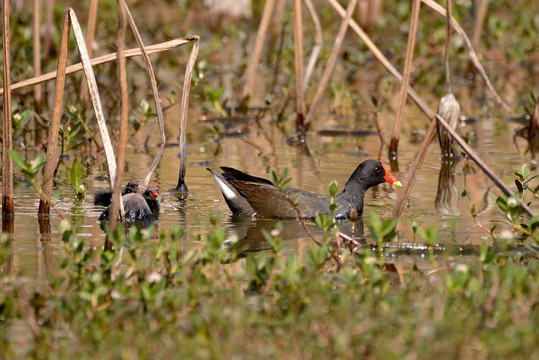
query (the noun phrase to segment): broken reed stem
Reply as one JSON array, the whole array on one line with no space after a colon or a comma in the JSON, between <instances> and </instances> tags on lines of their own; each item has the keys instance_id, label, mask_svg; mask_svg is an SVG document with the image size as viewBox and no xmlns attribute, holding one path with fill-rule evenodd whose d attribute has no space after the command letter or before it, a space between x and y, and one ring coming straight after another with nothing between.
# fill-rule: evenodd
<instances>
[{"instance_id":1,"label":"broken reed stem","mask_svg":"<svg viewBox=\"0 0 539 360\"><path fill-rule=\"evenodd\" d=\"M306 6L308 10L314 25L315 29L314 42L310 57L306 68L304 77L303 82L303 91L305 95L305 93L309 83L321 50L323 42L323 37L321 25L315 9L313 5L311 0L304 0Z\"/></svg>"},{"instance_id":2,"label":"broken reed stem","mask_svg":"<svg viewBox=\"0 0 539 360\"><path fill-rule=\"evenodd\" d=\"M88 16L86 36L86 45L88 50L88 54L91 59L93 52L93 44L95 35L97 12L99 0L90 0L90 3ZM85 84L86 82L83 75L83 77L81 80L80 93L80 97L81 101L85 104L87 103L88 94L88 90Z\"/></svg>"},{"instance_id":3,"label":"broken reed stem","mask_svg":"<svg viewBox=\"0 0 539 360\"><path fill-rule=\"evenodd\" d=\"M296 130L299 139L303 138L306 130L304 126L304 118L305 108L303 86L303 47L302 24L302 15L301 0L294 0L294 49L296 93Z\"/></svg>"},{"instance_id":4,"label":"broken reed stem","mask_svg":"<svg viewBox=\"0 0 539 360\"><path fill-rule=\"evenodd\" d=\"M9 153L12 149L11 92L10 61L10 41L9 18L10 14L9 7L9 0L3 0L3 80L4 100L2 136L2 211L3 223L11 218L14 214L13 193L13 163Z\"/></svg>"},{"instance_id":5,"label":"broken reed stem","mask_svg":"<svg viewBox=\"0 0 539 360\"><path fill-rule=\"evenodd\" d=\"M160 133L161 139L161 144L159 150L152 163L144 179L144 185L147 186L151 177L157 166L163 154L166 141L164 126L164 121L161 103L157 86L154 70L148 55L145 49L142 38L130 11L125 1L126 0L119 0L119 4L125 8L125 13L127 17L130 27L141 50L143 59L147 67L153 94L154 101Z\"/></svg>"},{"instance_id":6,"label":"broken reed stem","mask_svg":"<svg viewBox=\"0 0 539 360\"><path fill-rule=\"evenodd\" d=\"M342 22L335 40L334 45L323 74L316 91L305 119L306 123L309 123L313 118L324 91L328 83L333 70L344 39L344 37L348 28L350 19L356 7L357 0L351 0L347 8L345 17Z\"/></svg>"},{"instance_id":7,"label":"broken reed stem","mask_svg":"<svg viewBox=\"0 0 539 360\"><path fill-rule=\"evenodd\" d=\"M486 73L479 60L472 44L469 38L465 32L462 28L454 18L451 19L453 28L454 28L461 38L467 50L471 60L479 74L483 79L489 90L495 98L496 100L508 113L513 113L509 107L496 91L492 85ZM446 16L447 12L444 8L432 0L422 0L423 4L424 3L443 16Z\"/></svg>"},{"instance_id":8,"label":"broken reed stem","mask_svg":"<svg viewBox=\"0 0 539 360\"><path fill-rule=\"evenodd\" d=\"M510 196L514 194L502 181L499 177L497 177L494 173L488 166L470 147L465 140L460 137L454 129L440 116L437 113L435 116L439 124L443 126L451 136L460 146L467 154L481 169L492 181L506 196ZM523 202L519 199L522 209L530 216L534 216L530 208Z\"/></svg>"},{"instance_id":9,"label":"broken reed stem","mask_svg":"<svg viewBox=\"0 0 539 360\"><path fill-rule=\"evenodd\" d=\"M419 15L421 0L413 0L408 41L407 47L400 93L393 133L389 148L389 158L395 158L398 150L398 146L403 117L404 117L404 109L407 97L407 93L410 76L415 45L417 35L417 31L419 19Z\"/></svg>"},{"instance_id":10,"label":"broken reed stem","mask_svg":"<svg viewBox=\"0 0 539 360\"><path fill-rule=\"evenodd\" d=\"M81 58L84 72L86 78L90 96L100 132L109 170L110 176L111 186L113 186L116 176L117 169L116 164L113 147L109 136L103 111L98 88L92 66L87 51L86 46L80 25L73 8L68 9L73 30Z\"/></svg>"},{"instance_id":11,"label":"broken reed stem","mask_svg":"<svg viewBox=\"0 0 539 360\"><path fill-rule=\"evenodd\" d=\"M120 208L120 218L122 222L125 220L125 213L123 208L123 204L121 192L121 186L123 179L125 162L128 127L129 104L128 95L126 67L126 60L124 56L124 49L127 24L126 19L125 9L118 0L118 6L119 20L117 36L117 50L118 56L117 65L119 82L121 95L120 100L121 107L120 112L120 134L117 163L118 165L117 177L113 187L113 193L110 210L109 223L110 229L115 229L118 220L116 214Z\"/></svg>"},{"instance_id":12,"label":"broken reed stem","mask_svg":"<svg viewBox=\"0 0 539 360\"><path fill-rule=\"evenodd\" d=\"M151 54L158 53L170 50L186 44L198 38L198 36L188 36L145 47L146 53ZM56 70L39 76L16 83L11 84L11 90L13 91L45 82L56 79L57 74ZM112 53L95 58L91 60L90 65L95 66L110 62L117 60L117 53ZM83 63L78 63L68 66L66 69L66 75L68 75L83 70ZM125 50L125 58L140 56L142 53L139 48ZM0 88L0 96L4 94L4 90Z\"/></svg>"},{"instance_id":13,"label":"broken reed stem","mask_svg":"<svg viewBox=\"0 0 539 360\"><path fill-rule=\"evenodd\" d=\"M243 88L241 101L243 106L247 107L252 91L256 76L256 72L260 63L261 56L265 38L269 25L274 6L274 0L267 0L265 4L262 16L258 30L253 53L248 67L246 80L244 88Z\"/></svg>"},{"instance_id":14,"label":"broken reed stem","mask_svg":"<svg viewBox=\"0 0 539 360\"><path fill-rule=\"evenodd\" d=\"M41 49L40 26L41 0L33 0L33 19L32 23L33 49L33 64L34 76L39 76L41 73ZM41 105L42 97L42 91L41 86L37 85L33 89L34 99L37 106Z\"/></svg>"},{"instance_id":15,"label":"broken reed stem","mask_svg":"<svg viewBox=\"0 0 539 360\"><path fill-rule=\"evenodd\" d=\"M180 136L179 140L180 152L180 164L178 184L177 185L176 190L180 199L185 199L188 194L188 190L184 180L187 166L186 135L187 119L190 89L191 87L192 75L199 50L199 45L200 41L198 36L193 36L194 43L190 54L185 72L181 99L180 124Z\"/></svg>"},{"instance_id":16,"label":"broken reed stem","mask_svg":"<svg viewBox=\"0 0 539 360\"><path fill-rule=\"evenodd\" d=\"M45 165L43 183L42 187L43 195L40 199L38 215L48 215L50 212L50 199L51 199L55 168L57 161L56 151L58 140L59 130L63 107L63 101L65 84L68 49L69 35L70 28L69 9L64 12L59 49L59 55L57 69L57 74L53 106L53 112L49 129L47 149L47 161Z\"/></svg>"},{"instance_id":17,"label":"broken reed stem","mask_svg":"<svg viewBox=\"0 0 539 360\"><path fill-rule=\"evenodd\" d=\"M394 209L392 213L392 218L399 218L401 215L405 204L408 199L410 193L413 185L415 181L416 176L423 162L426 155L428 149L433 140L435 134L436 128L436 120L434 117L429 127L427 133L419 150L417 154L410 170L407 177L406 182L396 202Z\"/></svg>"},{"instance_id":18,"label":"broken reed stem","mask_svg":"<svg viewBox=\"0 0 539 360\"><path fill-rule=\"evenodd\" d=\"M450 75L449 58L449 54L451 38L451 28L452 8L452 4L451 0L447 0L447 14L446 19L447 17L446 26L446 40L444 54L444 63L446 80L447 90L448 94L452 93L451 86Z\"/></svg>"},{"instance_id":19,"label":"broken reed stem","mask_svg":"<svg viewBox=\"0 0 539 360\"><path fill-rule=\"evenodd\" d=\"M489 2L489 0L476 0L475 2L477 5L473 28L472 35L471 44L474 49L478 49L481 37L482 30L487 11Z\"/></svg>"}]
</instances>

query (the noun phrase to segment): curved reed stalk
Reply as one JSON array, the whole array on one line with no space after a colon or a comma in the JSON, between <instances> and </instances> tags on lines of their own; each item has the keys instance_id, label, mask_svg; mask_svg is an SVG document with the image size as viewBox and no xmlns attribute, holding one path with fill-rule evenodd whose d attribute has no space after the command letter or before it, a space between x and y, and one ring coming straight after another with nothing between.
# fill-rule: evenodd
<instances>
[{"instance_id":1,"label":"curved reed stalk","mask_svg":"<svg viewBox=\"0 0 539 360\"><path fill-rule=\"evenodd\" d=\"M164 126L164 121L160 98L159 97L159 93L157 88L157 84L153 67L144 46L142 38L130 11L125 1L126 0L119 0L119 4L124 7L127 19L132 30L138 45L141 50L143 59L147 67L153 94L159 128L161 139L161 144L159 150L146 175L144 181L144 185L147 186L151 177L157 166L163 154L166 141Z\"/></svg>"},{"instance_id":2,"label":"curved reed stalk","mask_svg":"<svg viewBox=\"0 0 539 360\"><path fill-rule=\"evenodd\" d=\"M186 132L187 120L188 102L191 85L192 75L199 50L199 37L194 35L193 40L195 41L189 57L185 73L181 100L180 125L180 137L179 141L180 149L180 165L178 183L176 188L177 196L181 199L185 199L188 194L187 186L185 185L186 163L187 158L186 143Z\"/></svg>"}]
</instances>

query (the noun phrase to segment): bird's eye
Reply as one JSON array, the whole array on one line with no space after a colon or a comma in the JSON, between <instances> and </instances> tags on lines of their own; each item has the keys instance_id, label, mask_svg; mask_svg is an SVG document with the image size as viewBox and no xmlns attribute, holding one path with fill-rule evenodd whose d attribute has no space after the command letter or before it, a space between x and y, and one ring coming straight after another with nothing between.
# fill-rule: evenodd
<instances>
[{"instance_id":1,"label":"bird's eye","mask_svg":"<svg viewBox=\"0 0 539 360\"><path fill-rule=\"evenodd\" d=\"M375 167L374 170L375 174L378 175L382 174L384 171L385 170L381 167Z\"/></svg>"}]
</instances>

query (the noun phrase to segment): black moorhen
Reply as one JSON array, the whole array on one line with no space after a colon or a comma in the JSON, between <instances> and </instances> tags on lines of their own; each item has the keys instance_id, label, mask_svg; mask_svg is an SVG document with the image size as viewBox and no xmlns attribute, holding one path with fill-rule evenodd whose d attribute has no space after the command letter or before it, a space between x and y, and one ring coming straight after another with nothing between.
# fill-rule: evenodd
<instances>
[{"instance_id":1,"label":"black moorhen","mask_svg":"<svg viewBox=\"0 0 539 360\"><path fill-rule=\"evenodd\" d=\"M148 226L157 218L159 211L159 206L158 193L156 188L151 187L147 189L143 195L136 193L128 193L122 196L126 220L127 224L139 223ZM99 221L102 222L109 220L110 207L109 207L103 211L99 217Z\"/></svg>"},{"instance_id":2,"label":"black moorhen","mask_svg":"<svg viewBox=\"0 0 539 360\"><path fill-rule=\"evenodd\" d=\"M138 193L143 195L147 189L140 181L136 180L130 180L126 186L122 191L122 195L130 193ZM100 191L96 193L94 200L94 205L106 206L110 206L112 197L112 191L107 190L105 191Z\"/></svg>"},{"instance_id":3,"label":"black moorhen","mask_svg":"<svg viewBox=\"0 0 539 360\"><path fill-rule=\"evenodd\" d=\"M239 215L263 218L298 218L297 212L292 204L281 194L280 189L269 180L249 175L233 168L220 167L224 173L220 174L208 168L217 182L230 209L234 215ZM403 186L388 170L380 161L366 160L359 165L346 183L343 191L336 195L334 199L338 207L335 214L336 218L349 218L352 210L361 216L363 212L364 193L371 187L386 182L398 186ZM310 218L322 213L329 213L330 198L313 193L293 188L287 188L285 193L288 198L295 202L303 217Z\"/></svg>"},{"instance_id":4,"label":"black moorhen","mask_svg":"<svg viewBox=\"0 0 539 360\"><path fill-rule=\"evenodd\" d=\"M153 218L156 219L158 218L160 210L160 206L158 193L158 189L154 187L151 187L146 190L144 197L153 215Z\"/></svg>"}]
</instances>

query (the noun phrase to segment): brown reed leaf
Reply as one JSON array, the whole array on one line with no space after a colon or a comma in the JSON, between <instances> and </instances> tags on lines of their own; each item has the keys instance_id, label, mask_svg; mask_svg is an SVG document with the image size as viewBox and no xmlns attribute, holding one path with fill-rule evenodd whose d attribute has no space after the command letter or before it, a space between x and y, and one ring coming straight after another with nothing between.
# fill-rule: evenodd
<instances>
[{"instance_id":1,"label":"brown reed leaf","mask_svg":"<svg viewBox=\"0 0 539 360\"><path fill-rule=\"evenodd\" d=\"M147 46L145 48L148 54L160 53L161 52L168 51L195 40L199 36L188 36L178 38L165 42ZM54 71L16 83L10 85L12 92L26 87L31 86L52 80L56 78L58 72ZM90 61L91 66L99 65L117 60L117 53L115 52L95 58ZM66 74L67 75L83 70L83 66L81 62L67 67ZM141 56L142 52L139 48L125 50L125 58ZM0 88L0 96L4 94L4 90Z\"/></svg>"}]
</instances>

